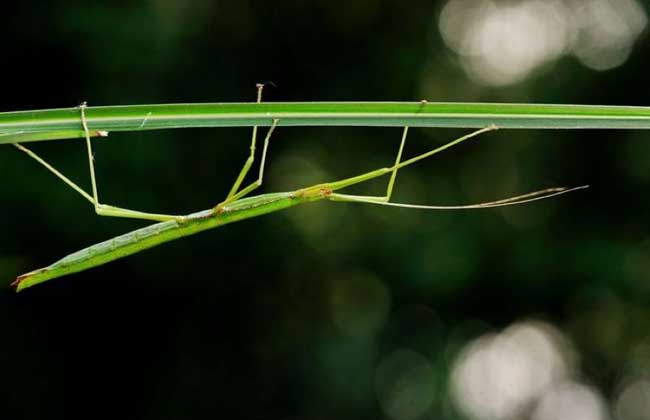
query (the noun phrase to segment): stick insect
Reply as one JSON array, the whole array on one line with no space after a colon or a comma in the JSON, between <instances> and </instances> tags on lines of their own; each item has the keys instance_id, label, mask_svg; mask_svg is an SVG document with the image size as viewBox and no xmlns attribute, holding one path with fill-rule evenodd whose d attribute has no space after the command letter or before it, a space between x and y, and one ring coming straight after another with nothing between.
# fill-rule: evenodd
<instances>
[{"instance_id":1,"label":"stick insect","mask_svg":"<svg viewBox=\"0 0 650 420\"><path fill-rule=\"evenodd\" d=\"M395 161L392 165L340 180L312 185L292 191L248 196L253 191L262 185L269 144L272 134L280 123L280 119L273 119L264 139L257 178L242 189L243 183L255 161L258 127L253 126L249 155L225 199L210 209L186 215L172 215L144 212L100 203L97 186L92 148L91 137L106 136L106 132L89 130L85 114L86 103L79 105L80 120L85 139L92 190L88 193L35 153L18 143L14 145L47 169L91 203L98 215L105 216L140 219L158 222L86 248L69 255L48 266L19 276L12 284L19 291L53 279L102 265L169 241L238 221L289 208L300 204L323 200L380 205L415 209L438 210L476 209L515 205L548 198L587 187L588 186L550 188L500 200L467 205L441 206L397 203L390 201L398 170L430 157L469 139L497 129L497 125L490 125L460 137L448 143L406 160L401 160L409 128L404 126ZM370 196L343 194L339 190L390 174L385 196ZM264 84L257 84L257 103L261 103Z\"/></svg>"}]
</instances>

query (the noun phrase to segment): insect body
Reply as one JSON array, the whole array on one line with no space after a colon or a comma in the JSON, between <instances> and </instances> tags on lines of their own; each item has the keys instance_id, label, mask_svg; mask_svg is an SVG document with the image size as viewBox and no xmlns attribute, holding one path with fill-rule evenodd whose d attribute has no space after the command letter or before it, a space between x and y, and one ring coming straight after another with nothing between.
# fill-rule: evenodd
<instances>
[{"instance_id":1,"label":"insect body","mask_svg":"<svg viewBox=\"0 0 650 420\"><path fill-rule=\"evenodd\" d=\"M471 205L453 206L434 206L394 203L390 201L398 170L434 155L444 150L483 133L498 129L493 125L473 132L439 147L406 160L401 159L409 127L404 128L399 150L394 164L342 180L314 185L290 192L272 193L245 197L262 184L269 141L280 120L274 119L264 141L260 165L257 179L245 187L241 186L254 161L256 143L257 127L253 128L250 154L226 198L211 209L187 215L169 215L137 211L99 203L90 138L98 133L89 131L85 115L85 103L80 108L81 122L86 138L92 187L92 195L86 192L33 152L19 144L14 145L40 163L93 204L97 215L132 218L157 221L157 223L91 246L69 255L49 266L19 276L13 284L18 291L55 278L89 269L172 240L238 221L285 209L304 203L322 200L365 203L399 207L437 210L486 208L513 205L547 198L587 187L563 188L551 188L501 200ZM338 190L390 174L385 196L365 196L342 194ZM258 85L257 103L261 101L263 85Z\"/></svg>"}]
</instances>

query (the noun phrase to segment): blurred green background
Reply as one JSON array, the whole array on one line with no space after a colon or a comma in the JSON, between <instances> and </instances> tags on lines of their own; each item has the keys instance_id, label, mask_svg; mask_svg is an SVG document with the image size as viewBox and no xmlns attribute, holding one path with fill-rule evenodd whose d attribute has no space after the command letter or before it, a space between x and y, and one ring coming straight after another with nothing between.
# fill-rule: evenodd
<instances>
[{"instance_id":1,"label":"blurred green background","mask_svg":"<svg viewBox=\"0 0 650 420\"><path fill-rule=\"evenodd\" d=\"M47 264L75 250L144 225L140 222L98 217L81 197L11 146L0 148L0 280L0 419L116 418L139 419L217 418L328 419L425 419L650 420L650 192L649 134L641 131L539 131L492 132L399 173L395 201L445 205L491 200L551 186L590 184L590 189L551 200L508 208L472 211L432 212L338 203L318 203L228 226L173 243L15 295L8 286L16 275ZM650 105L647 3L635 0L472 0L234 1L182 0L57 2L46 0L3 6L0 111L91 105L254 101L255 83L272 80L278 87L265 90L266 101L467 101ZM184 213L210 207L224 198L247 155L250 128L180 130L114 135L94 143L101 199L111 204L150 211ZM398 145L400 128L278 128L270 149L263 192L282 191L357 174L392 162ZM73 179L89 187L85 151L80 140L36 144L32 147ZM404 153L412 155L459 136L463 130L413 129ZM384 180L358 187L357 193L380 194Z\"/></svg>"}]
</instances>

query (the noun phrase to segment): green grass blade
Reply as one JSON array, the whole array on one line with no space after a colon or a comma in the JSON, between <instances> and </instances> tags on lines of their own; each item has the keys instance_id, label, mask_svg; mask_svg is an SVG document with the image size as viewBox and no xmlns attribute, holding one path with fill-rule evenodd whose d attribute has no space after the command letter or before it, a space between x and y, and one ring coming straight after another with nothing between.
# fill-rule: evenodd
<instances>
[{"instance_id":1,"label":"green grass blade","mask_svg":"<svg viewBox=\"0 0 650 420\"><path fill-rule=\"evenodd\" d=\"M297 103L229 103L174 104L87 107L86 113L90 130L121 131L133 131L197 127L219 127L270 126L274 118L280 119L279 126L399 126L477 128L493 124L503 128L566 129L591 128L618 129L650 129L650 107L567 105L478 103L364 102L301 102ZM31 141L81 137L79 108L9 112L0 113L0 144Z\"/></svg>"}]
</instances>

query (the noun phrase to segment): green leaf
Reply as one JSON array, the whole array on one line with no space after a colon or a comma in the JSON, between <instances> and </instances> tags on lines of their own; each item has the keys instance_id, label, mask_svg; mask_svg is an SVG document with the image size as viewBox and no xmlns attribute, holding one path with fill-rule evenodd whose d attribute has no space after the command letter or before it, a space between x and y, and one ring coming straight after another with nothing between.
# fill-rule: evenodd
<instances>
[{"instance_id":1,"label":"green leaf","mask_svg":"<svg viewBox=\"0 0 650 420\"><path fill-rule=\"evenodd\" d=\"M270 126L273 119L279 119L279 126L399 126L477 128L495 124L500 128L559 129L597 128L604 129L650 129L650 107L567 105L478 103L383 102L297 102L293 103L228 103L174 104L86 107L86 114L90 131L134 131L197 127L223 127ZM76 107L70 108L0 113L0 144L82 137L80 110Z\"/></svg>"}]
</instances>

